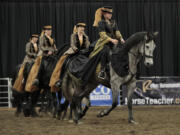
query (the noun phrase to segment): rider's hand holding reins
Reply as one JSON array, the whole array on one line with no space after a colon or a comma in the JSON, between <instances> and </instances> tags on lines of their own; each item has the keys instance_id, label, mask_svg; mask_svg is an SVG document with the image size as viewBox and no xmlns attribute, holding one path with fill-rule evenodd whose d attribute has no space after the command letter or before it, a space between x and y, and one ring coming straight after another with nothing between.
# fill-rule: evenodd
<instances>
[{"instance_id":1,"label":"rider's hand holding reins","mask_svg":"<svg viewBox=\"0 0 180 135\"><path fill-rule=\"evenodd\" d=\"M54 53L52 51L48 51L48 55L52 55Z\"/></svg>"},{"instance_id":2,"label":"rider's hand holding reins","mask_svg":"<svg viewBox=\"0 0 180 135\"><path fill-rule=\"evenodd\" d=\"M116 39L111 39L110 41L115 45L117 45L118 44L118 40Z\"/></svg>"},{"instance_id":3,"label":"rider's hand holding reins","mask_svg":"<svg viewBox=\"0 0 180 135\"><path fill-rule=\"evenodd\" d=\"M122 37L121 40L120 40L123 45L125 42L125 41Z\"/></svg>"}]
</instances>

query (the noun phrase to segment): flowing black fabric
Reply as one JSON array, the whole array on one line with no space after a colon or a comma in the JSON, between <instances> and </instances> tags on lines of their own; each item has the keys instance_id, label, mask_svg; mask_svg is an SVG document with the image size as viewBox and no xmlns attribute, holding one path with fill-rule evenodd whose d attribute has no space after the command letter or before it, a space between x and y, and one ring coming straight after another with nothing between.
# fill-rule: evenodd
<instances>
[{"instance_id":1,"label":"flowing black fabric","mask_svg":"<svg viewBox=\"0 0 180 135\"><path fill-rule=\"evenodd\" d=\"M81 78L83 70L85 70L86 66L87 62L88 64L89 58L84 55L80 54L78 55L77 55L71 58L72 59L68 66L68 68L72 75L73 74L75 77L80 78Z\"/></svg>"},{"instance_id":2,"label":"flowing black fabric","mask_svg":"<svg viewBox=\"0 0 180 135\"><path fill-rule=\"evenodd\" d=\"M159 35L156 41L157 47L154 54L155 56L155 65L148 70L144 67L143 62L140 65L140 69L141 75L162 75L167 76L171 75L178 76L180 75L180 37L179 39L180 31L180 4L179 0L103 0L99 1L89 0L79 0L75 2L75 0L27 0L18 0L16 1L12 0L0 1L0 77L9 77L16 66L22 62L25 55L25 45L33 33L40 33L43 26L46 25L53 25L53 37L55 37L57 47L60 48L65 43L70 42L70 36L77 21L76 20L80 18L87 24L86 32L92 42L98 39L98 32L93 26L94 16L96 9L103 6L110 5L113 7L113 18L116 22L125 40L126 39L133 34L139 31L159 31Z\"/></svg>"},{"instance_id":3,"label":"flowing black fabric","mask_svg":"<svg viewBox=\"0 0 180 135\"><path fill-rule=\"evenodd\" d=\"M103 56L104 51L103 50L107 48L105 48L102 50L97 54L93 57L89 59L86 55L79 53L75 55L76 56L70 58L71 60L68 65L68 69L76 78L81 79L82 83L82 85L86 85L92 75L96 70L96 68L100 61L102 56Z\"/></svg>"},{"instance_id":4,"label":"flowing black fabric","mask_svg":"<svg viewBox=\"0 0 180 135\"><path fill-rule=\"evenodd\" d=\"M69 59L71 59L68 66L69 71L76 77L82 80L84 85L85 84L87 83L89 79L95 71L97 66L100 62L101 61L102 63L102 57L103 59L106 57L110 57L110 60L112 67L117 74L122 77L123 77L129 73L129 64L128 53L130 49L136 45L141 41L144 41L144 38L147 33L148 32L137 32L127 39L126 43L123 45L119 44L116 48L112 49L112 54L113 55L109 56L110 46L112 47L113 45L109 43L105 45L103 49L96 55L93 57L89 59L88 56L88 55L86 55L86 50L84 54L84 51L77 54L72 57L69 57ZM107 64L107 60L103 64L103 68ZM89 54L89 52L87 53L88 54Z\"/></svg>"},{"instance_id":5,"label":"flowing black fabric","mask_svg":"<svg viewBox=\"0 0 180 135\"><path fill-rule=\"evenodd\" d=\"M49 83L51 76L58 61L61 56L69 49L70 45L68 44L64 44L56 53L56 54L49 56L44 56L42 59L41 63L37 77L40 81L40 87L44 87L43 88L45 87L47 88L49 87Z\"/></svg>"},{"instance_id":6,"label":"flowing black fabric","mask_svg":"<svg viewBox=\"0 0 180 135\"><path fill-rule=\"evenodd\" d=\"M123 48L123 47L119 48L118 49L117 47L118 51L113 52L111 56L110 57L111 64L113 69L119 76L123 77L127 75L128 75L129 71L128 73L129 69L129 65L128 54Z\"/></svg>"},{"instance_id":7,"label":"flowing black fabric","mask_svg":"<svg viewBox=\"0 0 180 135\"><path fill-rule=\"evenodd\" d=\"M88 57L91 51L91 49L82 50L78 53L75 55L71 57L69 57L69 63L67 63L67 65L69 72L77 78L81 80L82 81L82 85L86 85L87 84L89 80L95 72L97 67L100 62L102 64L100 65L106 68L107 64L109 61L109 55L110 47L108 46L113 46L109 43L107 43L101 51L94 56L90 58ZM103 59L104 61L101 60Z\"/></svg>"}]
</instances>

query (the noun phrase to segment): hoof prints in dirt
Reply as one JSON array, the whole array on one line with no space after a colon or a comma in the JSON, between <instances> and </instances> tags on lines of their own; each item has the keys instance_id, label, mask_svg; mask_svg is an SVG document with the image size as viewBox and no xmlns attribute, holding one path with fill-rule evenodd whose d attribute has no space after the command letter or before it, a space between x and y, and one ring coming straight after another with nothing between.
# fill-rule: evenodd
<instances>
[{"instance_id":1,"label":"hoof prints in dirt","mask_svg":"<svg viewBox=\"0 0 180 135\"><path fill-rule=\"evenodd\" d=\"M49 116L46 116L34 118L28 117L26 118L21 115L18 117L14 117L14 110L6 111L8 110L0 110L0 135L75 135L79 134L84 135L84 134L89 135L95 134L102 135L117 135L121 134L140 135L144 135L146 134L151 135L157 134L162 135L166 135L170 134L175 135L179 135L180 133L179 127L180 123L180 106L163 106L155 107L148 106L144 107L134 107L134 117L138 124L139 125L129 124L128 121L128 114L127 107L119 107L112 112L109 116L101 118L96 117L99 111L107 107L91 107L87 114L83 119L81 124L76 125L68 122L70 121L63 121L55 119Z\"/></svg>"}]
</instances>

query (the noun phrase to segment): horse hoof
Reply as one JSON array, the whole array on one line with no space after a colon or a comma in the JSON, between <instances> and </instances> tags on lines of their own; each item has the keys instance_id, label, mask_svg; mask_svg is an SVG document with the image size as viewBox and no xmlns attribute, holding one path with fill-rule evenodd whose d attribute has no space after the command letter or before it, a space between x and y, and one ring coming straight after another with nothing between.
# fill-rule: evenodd
<instances>
[{"instance_id":1,"label":"horse hoof","mask_svg":"<svg viewBox=\"0 0 180 135\"><path fill-rule=\"evenodd\" d=\"M32 116L30 117L39 117L38 113L37 112L33 110L30 115Z\"/></svg>"},{"instance_id":2,"label":"horse hoof","mask_svg":"<svg viewBox=\"0 0 180 135\"><path fill-rule=\"evenodd\" d=\"M74 123L77 124L79 123L79 120L74 119Z\"/></svg>"},{"instance_id":3,"label":"horse hoof","mask_svg":"<svg viewBox=\"0 0 180 135\"><path fill-rule=\"evenodd\" d=\"M44 112L45 115L50 117L54 114L53 113L49 112Z\"/></svg>"},{"instance_id":4,"label":"horse hoof","mask_svg":"<svg viewBox=\"0 0 180 135\"><path fill-rule=\"evenodd\" d=\"M30 117L35 118L39 117L39 115L33 115Z\"/></svg>"},{"instance_id":5,"label":"horse hoof","mask_svg":"<svg viewBox=\"0 0 180 135\"><path fill-rule=\"evenodd\" d=\"M139 123L133 120L130 120L129 123L132 124L137 125Z\"/></svg>"},{"instance_id":6,"label":"horse hoof","mask_svg":"<svg viewBox=\"0 0 180 135\"><path fill-rule=\"evenodd\" d=\"M80 125L84 123L82 121L77 121L79 122L76 124Z\"/></svg>"},{"instance_id":7,"label":"horse hoof","mask_svg":"<svg viewBox=\"0 0 180 135\"><path fill-rule=\"evenodd\" d=\"M102 110L97 116L98 118L103 117L104 117L104 112Z\"/></svg>"},{"instance_id":8,"label":"horse hoof","mask_svg":"<svg viewBox=\"0 0 180 135\"><path fill-rule=\"evenodd\" d=\"M79 118L81 119L86 115L83 114L81 114Z\"/></svg>"},{"instance_id":9,"label":"horse hoof","mask_svg":"<svg viewBox=\"0 0 180 135\"><path fill-rule=\"evenodd\" d=\"M61 117L57 116L57 120L62 120Z\"/></svg>"},{"instance_id":10,"label":"horse hoof","mask_svg":"<svg viewBox=\"0 0 180 135\"><path fill-rule=\"evenodd\" d=\"M65 121L69 120L66 118L61 119L64 121Z\"/></svg>"},{"instance_id":11,"label":"horse hoof","mask_svg":"<svg viewBox=\"0 0 180 135\"><path fill-rule=\"evenodd\" d=\"M72 123L73 123L73 120L70 120L67 122Z\"/></svg>"}]
</instances>

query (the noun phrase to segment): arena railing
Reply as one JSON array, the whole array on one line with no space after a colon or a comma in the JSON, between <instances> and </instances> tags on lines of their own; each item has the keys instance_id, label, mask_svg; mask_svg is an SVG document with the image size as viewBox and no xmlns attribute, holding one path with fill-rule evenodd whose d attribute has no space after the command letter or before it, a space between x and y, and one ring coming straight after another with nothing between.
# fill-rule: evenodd
<instances>
[{"instance_id":1,"label":"arena railing","mask_svg":"<svg viewBox=\"0 0 180 135\"><path fill-rule=\"evenodd\" d=\"M12 100L12 95L11 86L12 88L11 81L13 79L9 78L0 78L0 107L6 107L11 108L12 107L11 98Z\"/></svg>"}]
</instances>

